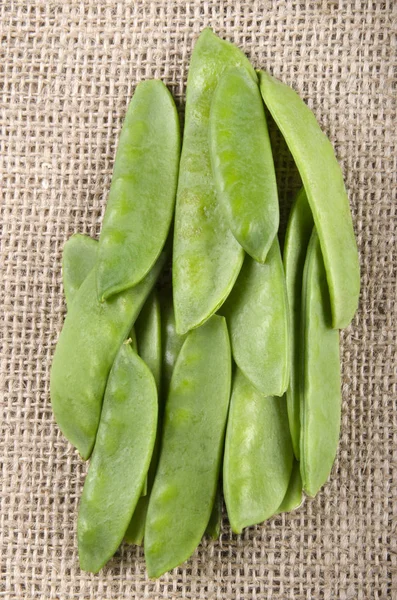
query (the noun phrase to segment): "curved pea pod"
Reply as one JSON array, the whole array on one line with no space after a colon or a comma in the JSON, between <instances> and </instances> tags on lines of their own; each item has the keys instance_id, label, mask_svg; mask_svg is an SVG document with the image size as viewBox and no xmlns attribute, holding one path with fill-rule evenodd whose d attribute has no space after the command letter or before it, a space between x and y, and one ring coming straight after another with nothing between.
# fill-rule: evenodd
<instances>
[{"instance_id":1,"label":"curved pea pod","mask_svg":"<svg viewBox=\"0 0 397 600\"><path fill-rule=\"evenodd\" d=\"M209 521L207 525L205 533L209 536L214 540L218 539L220 534L221 529L222 513L222 496L221 492L220 485L218 485L216 494L210 517Z\"/></svg>"},{"instance_id":2,"label":"curved pea pod","mask_svg":"<svg viewBox=\"0 0 397 600\"><path fill-rule=\"evenodd\" d=\"M358 305L360 286L359 260L348 199L344 184L341 170L337 162L332 145L326 135L322 133L314 115L293 89L264 72L259 72L261 94L265 103L285 139L299 170L318 232L327 275L332 311L332 324L334 328L342 328L347 326L353 317Z\"/></svg>"},{"instance_id":3,"label":"curved pea pod","mask_svg":"<svg viewBox=\"0 0 397 600\"><path fill-rule=\"evenodd\" d=\"M341 406L341 391L339 345L339 332L331 327L331 311L326 274L318 235L314 229L309 245L304 269L302 297L302 321L303 335L302 342L303 372L301 408L301 473L304 491L310 496L315 496L330 474L337 451L340 428Z\"/></svg>"},{"instance_id":4,"label":"curved pea pod","mask_svg":"<svg viewBox=\"0 0 397 600\"><path fill-rule=\"evenodd\" d=\"M275 395L282 396L288 387L290 355L289 322L289 313L284 274L278 241L276 237L269 251L265 264L259 264L247 255L241 272L229 297L222 308L222 312L226 317L230 335L234 360L243 373L260 392L268 396Z\"/></svg>"},{"instance_id":5,"label":"curved pea pod","mask_svg":"<svg viewBox=\"0 0 397 600\"><path fill-rule=\"evenodd\" d=\"M177 358L185 340L187 334L179 335L176 330L175 317L171 295L164 292L161 296L161 314L162 336L163 351L162 374L162 393L164 398L167 398L170 383L173 371Z\"/></svg>"},{"instance_id":6,"label":"curved pea pod","mask_svg":"<svg viewBox=\"0 0 397 600\"><path fill-rule=\"evenodd\" d=\"M227 511L232 530L240 534L243 528L265 521L276 512L286 493L289 483L292 469L293 453L289 430L285 398L266 397L258 392L238 368L234 378L226 435L223 474L223 488Z\"/></svg>"},{"instance_id":7,"label":"curved pea pod","mask_svg":"<svg viewBox=\"0 0 397 600\"><path fill-rule=\"evenodd\" d=\"M209 141L209 121L211 101L218 82L225 69L235 66L245 66L255 80L256 75L248 60L239 49L215 36L210 29L205 29L199 37L193 51L188 75L185 124L176 203L173 260L173 281L174 303L177 333L182 334L204 323L223 303L233 286L242 265L244 252L230 230L226 216L217 196L211 168Z\"/></svg>"},{"instance_id":8,"label":"curved pea pod","mask_svg":"<svg viewBox=\"0 0 397 600\"><path fill-rule=\"evenodd\" d=\"M143 361L128 344L122 344L112 367L106 389L97 437L79 508L78 523L78 541L80 565L84 571L98 572L113 555L121 542L134 509L138 501L151 458L155 439L157 422L157 392L154 379L150 371Z\"/></svg>"},{"instance_id":9,"label":"curved pea pod","mask_svg":"<svg viewBox=\"0 0 397 600\"><path fill-rule=\"evenodd\" d=\"M179 354L174 370L165 410L160 459L149 503L145 532L145 555L149 577L157 577L187 560L201 540L209 521L217 489L230 393L231 367L230 348L226 324L223 318L215 315L203 326L189 333Z\"/></svg>"},{"instance_id":10,"label":"curved pea pod","mask_svg":"<svg viewBox=\"0 0 397 600\"><path fill-rule=\"evenodd\" d=\"M228 69L221 78L215 92L211 107L210 126L210 148L213 173L219 199L225 211L232 233L247 253L258 262L264 263L268 252L278 230L279 220L279 209L276 179L270 142L263 103L257 81L247 69L241 67Z\"/></svg>"},{"instance_id":11,"label":"curved pea pod","mask_svg":"<svg viewBox=\"0 0 397 600\"><path fill-rule=\"evenodd\" d=\"M285 495L282 502L278 508L275 514L280 514L286 512L291 512L301 506L303 502L302 483L300 472L300 465L298 460L294 459L292 470L288 487Z\"/></svg>"},{"instance_id":12,"label":"curved pea pod","mask_svg":"<svg viewBox=\"0 0 397 600\"><path fill-rule=\"evenodd\" d=\"M130 543L141 545L143 540L145 523L149 498L151 491L157 466L160 446L160 436L161 430L160 426L161 404L160 386L162 353L161 342L161 327L160 306L158 296L155 290L146 302L136 322L135 328L138 342L138 353L150 370L155 380L158 393L159 414L157 434L150 465L143 493L137 504L125 534L125 540Z\"/></svg>"},{"instance_id":13,"label":"curved pea pod","mask_svg":"<svg viewBox=\"0 0 397 600\"><path fill-rule=\"evenodd\" d=\"M153 268L140 284L113 297L106 303L99 302L97 297L95 267L90 273L79 289L69 310L55 350L51 371L50 386L51 401L56 421L66 437L78 450L83 458L87 459L92 451L99 422L103 397L109 373L119 348L131 329L165 262L167 254L163 251Z\"/></svg>"},{"instance_id":14,"label":"curved pea pod","mask_svg":"<svg viewBox=\"0 0 397 600\"><path fill-rule=\"evenodd\" d=\"M180 151L180 139L179 120L172 96L160 80L149 80L139 83L128 109L120 136L114 167L111 186L99 241L97 277L98 297L103 300L140 282L150 270L159 256L168 234L174 210Z\"/></svg>"},{"instance_id":15,"label":"curved pea pod","mask_svg":"<svg viewBox=\"0 0 397 600\"><path fill-rule=\"evenodd\" d=\"M67 306L69 309L73 299L81 285L95 265L97 257L98 242L86 235L78 234L74 234L68 239L63 248L62 261L62 269L63 285Z\"/></svg>"},{"instance_id":16,"label":"curved pea pod","mask_svg":"<svg viewBox=\"0 0 397 600\"><path fill-rule=\"evenodd\" d=\"M291 329L290 327L292 356L289 386L286 393L289 422L295 457L299 460L300 456L300 395L299 382L301 366L301 305L303 272L308 244L313 228L313 219L304 188L302 188L298 194L291 209L286 233L283 258L290 315Z\"/></svg>"}]
</instances>

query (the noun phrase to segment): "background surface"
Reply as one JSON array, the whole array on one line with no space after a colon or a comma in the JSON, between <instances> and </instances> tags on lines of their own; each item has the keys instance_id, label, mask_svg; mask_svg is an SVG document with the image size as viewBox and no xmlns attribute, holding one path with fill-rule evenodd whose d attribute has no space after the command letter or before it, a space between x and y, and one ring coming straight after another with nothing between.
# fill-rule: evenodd
<instances>
[{"instance_id":1,"label":"background surface","mask_svg":"<svg viewBox=\"0 0 397 600\"><path fill-rule=\"evenodd\" d=\"M383 599L397 597L396 267L396 1L297 2L293 1L156 2L3 0L0 4L0 129L1 223L0 274L2 318L1 365L1 398L4 415L0 425L1 485L1 566L0 597L12 599L112 599L129 598L250 599ZM236 537L224 521L220 542L205 540L187 564L155 582L147 581L142 550L125 545L98 576L79 571L76 549L76 513L86 468L54 424L49 397L49 368L65 312L61 283L61 250L66 239L75 231L97 236L109 187L116 142L128 102L138 81L155 76L165 80L182 107L188 65L194 40L205 25L242 48L256 67L265 68L294 87L311 107L333 143L346 180L361 257L362 291L359 311L351 327L342 333L343 403L342 432L337 460L330 480L315 500L309 500L294 514L277 517ZM273 130L283 217L299 182L289 156Z\"/></svg>"}]
</instances>

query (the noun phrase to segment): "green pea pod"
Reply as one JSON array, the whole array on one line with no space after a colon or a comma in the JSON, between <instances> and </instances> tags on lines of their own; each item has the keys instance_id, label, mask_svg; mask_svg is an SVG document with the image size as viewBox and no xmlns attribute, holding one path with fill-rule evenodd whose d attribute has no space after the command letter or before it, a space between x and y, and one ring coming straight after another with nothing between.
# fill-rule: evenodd
<instances>
[{"instance_id":1,"label":"green pea pod","mask_svg":"<svg viewBox=\"0 0 397 600\"><path fill-rule=\"evenodd\" d=\"M62 270L63 284L67 307L69 309L72 301L81 285L95 265L97 257L98 242L86 235L78 234L74 234L66 242L63 249L62 262Z\"/></svg>"},{"instance_id":2,"label":"green pea pod","mask_svg":"<svg viewBox=\"0 0 397 600\"><path fill-rule=\"evenodd\" d=\"M290 356L289 323L289 313L284 274L278 241L276 237L271 247L264 265L258 263L247 255L241 272L229 297L222 308L222 313L226 316L230 334L234 360L243 373L258 390L266 396L282 396L288 385Z\"/></svg>"},{"instance_id":3,"label":"green pea pod","mask_svg":"<svg viewBox=\"0 0 397 600\"><path fill-rule=\"evenodd\" d=\"M302 188L296 198L291 210L287 227L283 256L287 291L290 312L291 328L291 340L292 356L289 386L286 393L289 423L295 457L299 460L300 456L300 399L299 378L301 366L301 305L303 272L307 249L313 227L313 219L304 188Z\"/></svg>"},{"instance_id":4,"label":"green pea pod","mask_svg":"<svg viewBox=\"0 0 397 600\"><path fill-rule=\"evenodd\" d=\"M220 80L215 92L211 107L210 126L210 145L213 173L219 199L223 205L232 233L247 253L260 263L264 263L268 252L278 230L279 220L279 209L276 179L270 142L263 103L256 79L244 68L233 68L226 71Z\"/></svg>"},{"instance_id":5,"label":"green pea pod","mask_svg":"<svg viewBox=\"0 0 397 600\"><path fill-rule=\"evenodd\" d=\"M314 229L309 245L304 269L302 297L302 324L303 332L302 343L303 371L301 407L301 472L303 488L308 495L314 497L328 478L337 452L340 428L341 406L341 391L339 345L339 332L331 327L331 309L325 268L318 235Z\"/></svg>"},{"instance_id":6,"label":"green pea pod","mask_svg":"<svg viewBox=\"0 0 397 600\"><path fill-rule=\"evenodd\" d=\"M161 341L161 327L160 306L157 293L153 292L145 304L136 322L136 329L138 341L138 348L139 354L149 368L155 380L158 392L159 412L158 428L156 440L148 473L143 491L131 519L125 534L125 540L129 543L141 545L143 540L148 503L157 467L160 447L160 432L161 398L160 391L161 369L162 354Z\"/></svg>"},{"instance_id":7,"label":"green pea pod","mask_svg":"<svg viewBox=\"0 0 397 600\"><path fill-rule=\"evenodd\" d=\"M149 503L145 532L145 555L149 577L157 577L187 560L201 540L210 518L218 483L230 392L231 366L230 348L226 324L223 318L215 315L203 326L189 333L179 354L173 373L165 411L160 459Z\"/></svg>"},{"instance_id":8,"label":"green pea pod","mask_svg":"<svg viewBox=\"0 0 397 600\"><path fill-rule=\"evenodd\" d=\"M99 302L97 297L95 267L90 273L79 289L69 310L54 354L51 372L50 387L52 406L57 423L66 437L78 450L83 458L87 459L92 451L99 422L103 397L109 373L118 350L128 334L166 261L167 251L163 250L154 267L140 284L115 296L105 303Z\"/></svg>"},{"instance_id":9,"label":"green pea pod","mask_svg":"<svg viewBox=\"0 0 397 600\"><path fill-rule=\"evenodd\" d=\"M157 392L153 376L144 362L128 344L122 344L112 367L106 389L97 437L79 508L78 523L78 539L80 566L84 571L98 572L117 550L139 498L143 483L148 470L156 434L157 418Z\"/></svg>"},{"instance_id":10,"label":"green pea pod","mask_svg":"<svg viewBox=\"0 0 397 600\"><path fill-rule=\"evenodd\" d=\"M235 66L245 66L255 79L255 73L248 60L238 48L214 35L210 29L205 29L198 38L191 57L187 86L185 125L179 175L175 217L173 263L173 279L174 305L177 331L180 335L204 323L223 303L233 286L242 265L244 252L230 230L225 213L218 201L211 168L209 141L209 121L211 101L220 77L226 69Z\"/></svg>"},{"instance_id":11,"label":"green pea pod","mask_svg":"<svg viewBox=\"0 0 397 600\"><path fill-rule=\"evenodd\" d=\"M128 109L120 136L114 167L111 186L99 242L97 277L98 296L102 300L137 284L146 276L159 256L166 240L173 215L179 164L180 144L179 118L171 94L160 80L149 80L139 83Z\"/></svg>"},{"instance_id":12,"label":"green pea pod","mask_svg":"<svg viewBox=\"0 0 397 600\"><path fill-rule=\"evenodd\" d=\"M218 485L216 494L214 502L209 521L207 525L205 533L213 539L216 540L219 538L221 529L222 513L222 496L221 492L220 485Z\"/></svg>"},{"instance_id":13,"label":"green pea pod","mask_svg":"<svg viewBox=\"0 0 397 600\"><path fill-rule=\"evenodd\" d=\"M257 391L238 368L234 378L226 435L223 474L223 488L228 516L233 532L240 533L244 527L260 523L274 514L285 496L292 471L293 453L289 430L285 398L266 397Z\"/></svg>"},{"instance_id":14,"label":"green pea pod","mask_svg":"<svg viewBox=\"0 0 397 600\"><path fill-rule=\"evenodd\" d=\"M293 89L264 72L259 72L260 87L264 101L284 137L299 170L318 232L327 275L332 311L332 324L334 328L343 328L349 324L357 308L360 288L359 260L349 205L341 170L337 162L332 145L326 135L322 133L314 115Z\"/></svg>"},{"instance_id":15,"label":"green pea pod","mask_svg":"<svg viewBox=\"0 0 397 600\"><path fill-rule=\"evenodd\" d=\"M171 294L163 293L161 297L161 314L162 334L163 352L162 375L162 393L164 398L167 398L170 383L175 364L180 351L186 338L186 334L180 335L176 332L175 317Z\"/></svg>"},{"instance_id":16,"label":"green pea pod","mask_svg":"<svg viewBox=\"0 0 397 600\"><path fill-rule=\"evenodd\" d=\"M294 459L292 470L288 487L287 491L285 495L281 504L275 514L280 514L286 512L291 512L301 506L303 501L302 485L302 481L300 473L300 465L298 460Z\"/></svg>"}]
</instances>

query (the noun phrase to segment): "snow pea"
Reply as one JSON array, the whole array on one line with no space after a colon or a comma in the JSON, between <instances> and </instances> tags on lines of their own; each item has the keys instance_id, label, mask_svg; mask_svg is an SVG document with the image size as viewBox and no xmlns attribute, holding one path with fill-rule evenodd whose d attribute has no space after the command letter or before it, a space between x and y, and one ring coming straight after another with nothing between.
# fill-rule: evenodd
<instances>
[{"instance_id":1,"label":"snow pea","mask_svg":"<svg viewBox=\"0 0 397 600\"><path fill-rule=\"evenodd\" d=\"M226 217L217 197L211 167L209 143L209 122L211 101L218 82L225 69L234 66L245 66L255 79L255 73L248 60L238 48L220 39L209 29L205 29L199 36L193 51L188 75L185 124L179 174L175 218L173 261L173 279L174 305L177 333L182 334L206 321L222 304L228 295L239 273L245 253L230 230Z\"/></svg>"},{"instance_id":2,"label":"snow pea","mask_svg":"<svg viewBox=\"0 0 397 600\"><path fill-rule=\"evenodd\" d=\"M260 523L274 514L280 505L286 493L289 483L292 469L293 453L288 424L287 411L285 398L266 397L258 392L238 368L234 378L226 435L223 474L223 487L228 516L233 532L240 533L244 527Z\"/></svg>"},{"instance_id":3,"label":"snow pea","mask_svg":"<svg viewBox=\"0 0 397 600\"><path fill-rule=\"evenodd\" d=\"M145 555L149 577L156 577L182 563L192 554L205 532L211 513L218 483L229 400L231 377L231 362L230 347L225 319L215 314L207 323L189 333L178 356L173 373L165 411L160 459L149 503L145 532Z\"/></svg>"},{"instance_id":4,"label":"snow pea","mask_svg":"<svg viewBox=\"0 0 397 600\"><path fill-rule=\"evenodd\" d=\"M78 450L83 458L87 459L92 451L99 422L103 397L109 372L118 351L135 321L146 299L154 285L167 257L167 248L161 254L153 268L140 284L112 297L108 302L102 303L97 299L95 267L89 274L77 292L67 315L54 353L50 381L50 389L52 405L56 421L66 437Z\"/></svg>"},{"instance_id":5,"label":"snow pea","mask_svg":"<svg viewBox=\"0 0 397 600\"><path fill-rule=\"evenodd\" d=\"M284 137L299 170L318 232L327 275L332 313L332 327L337 328L347 327L353 317L358 305L360 286L359 260L348 199L341 170L336 159L332 145L327 137L321 130L315 116L293 89L264 72L259 72L260 87L264 101Z\"/></svg>"},{"instance_id":6,"label":"snow pea","mask_svg":"<svg viewBox=\"0 0 397 600\"><path fill-rule=\"evenodd\" d=\"M228 69L221 78L215 92L211 107L210 124L210 145L213 173L219 199L223 206L232 233L247 253L260 263L264 263L271 245L277 233L279 222L279 209L276 179L270 142L263 103L257 81L247 69L241 67Z\"/></svg>"},{"instance_id":7,"label":"snow pea","mask_svg":"<svg viewBox=\"0 0 397 600\"><path fill-rule=\"evenodd\" d=\"M331 328L331 309L325 268L318 234L314 229L308 248L303 277L302 304L302 317L303 335L302 339L303 377L301 388L301 473L304 491L310 496L314 496L326 481L331 471L337 450L340 428L341 404L339 342L339 331Z\"/></svg>"},{"instance_id":8,"label":"snow pea","mask_svg":"<svg viewBox=\"0 0 397 600\"><path fill-rule=\"evenodd\" d=\"M222 513L222 497L220 485L218 485L216 494L210 517L209 521L207 525L205 533L216 541L219 537L221 529Z\"/></svg>"},{"instance_id":9,"label":"snow pea","mask_svg":"<svg viewBox=\"0 0 397 600\"><path fill-rule=\"evenodd\" d=\"M158 296L155 290L146 302L136 322L136 330L138 342L138 352L141 357L149 368L155 380L158 393L159 415L156 439L144 489L135 509L125 534L125 540L130 543L141 545L143 540L145 523L149 498L151 491L157 466L160 447L160 438L161 430L160 426L161 404L160 382L161 378L161 363L162 359L161 336L161 327L160 306Z\"/></svg>"},{"instance_id":10,"label":"snow pea","mask_svg":"<svg viewBox=\"0 0 397 600\"><path fill-rule=\"evenodd\" d=\"M128 109L120 136L114 166L111 186L99 241L97 277L98 297L103 300L140 282L155 263L165 243L173 215L179 164L180 144L179 118L171 94L160 80L148 80L140 83L137 87Z\"/></svg>"},{"instance_id":11,"label":"snow pea","mask_svg":"<svg viewBox=\"0 0 397 600\"><path fill-rule=\"evenodd\" d=\"M165 399L167 397L170 383L175 363L185 340L187 334L180 335L176 332L175 317L172 300L172 295L164 290L161 296L161 314L162 336L163 352L162 375L162 393Z\"/></svg>"},{"instance_id":12,"label":"snow pea","mask_svg":"<svg viewBox=\"0 0 397 600\"><path fill-rule=\"evenodd\" d=\"M286 233L283 257L291 323L291 342L292 356L289 386L286 393L289 422L295 457L299 460L300 456L300 401L299 378L301 366L301 305L303 272L307 249L313 227L313 219L304 188L302 188L298 194L291 209Z\"/></svg>"},{"instance_id":13,"label":"snow pea","mask_svg":"<svg viewBox=\"0 0 397 600\"><path fill-rule=\"evenodd\" d=\"M300 473L300 465L298 460L294 459L292 470L288 487L285 495L281 504L275 514L280 514L286 512L290 512L301 506L303 501L302 486L302 481Z\"/></svg>"},{"instance_id":14,"label":"snow pea","mask_svg":"<svg viewBox=\"0 0 397 600\"><path fill-rule=\"evenodd\" d=\"M260 264L247 255L241 272L231 293L221 310L226 317L229 329L234 360L245 375L258 390L266 396L282 396L288 386L290 355L289 324L289 313L284 274L278 241L276 237L269 251L265 264Z\"/></svg>"},{"instance_id":15,"label":"snow pea","mask_svg":"<svg viewBox=\"0 0 397 600\"><path fill-rule=\"evenodd\" d=\"M128 344L122 344L112 367L106 389L97 437L79 508L78 523L78 539L80 566L84 571L98 572L114 553L120 544L134 509L138 501L151 458L156 434L157 418L157 391L153 376L144 362Z\"/></svg>"},{"instance_id":16,"label":"snow pea","mask_svg":"<svg viewBox=\"0 0 397 600\"><path fill-rule=\"evenodd\" d=\"M62 261L62 270L63 284L67 307L69 308L73 299L81 285L95 265L97 256L97 250L98 242L86 235L78 234L74 234L68 239L63 248Z\"/></svg>"}]
</instances>

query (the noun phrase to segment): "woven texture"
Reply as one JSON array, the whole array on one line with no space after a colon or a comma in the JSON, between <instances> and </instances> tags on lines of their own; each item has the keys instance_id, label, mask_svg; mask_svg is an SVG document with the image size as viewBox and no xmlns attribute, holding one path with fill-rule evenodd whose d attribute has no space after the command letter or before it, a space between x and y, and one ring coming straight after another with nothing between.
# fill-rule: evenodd
<instances>
[{"instance_id":1,"label":"woven texture","mask_svg":"<svg viewBox=\"0 0 397 600\"><path fill-rule=\"evenodd\" d=\"M0 536L1 566L0 597L10 599L110 599L131 598L248 599L397 599L396 265L396 37L397 3L392 0L311 1L143 1L3 0L0 4L0 125L1 227L0 270L1 304L4 314L1 325L1 400L4 415L0 424L1 485ZM74 231L97 236L107 197L118 133L136 82L149 77L163 78L182 108L191 49L202 27L209 25L221 36L241 46L256 67L266 68L296 89L314 111L324 131L330 136L345 175L360 252L362 279L361 305L352 325L341 334L343 397L342 429L338 457L329 482L314 500L308 500L294 514L278 516L235 537L224 520L220 541L205 539L189 562L154 582L147 579L142 550L123 545L112 561L96 576L79 571L76 547L76 515L86 467L60 433L53 419L49 395L50 362L66 311L61 282L61 253L64 242ZM283 217L299 182L288 152L272 128Z\"/></svg>"}]
</instances>

